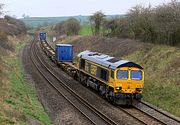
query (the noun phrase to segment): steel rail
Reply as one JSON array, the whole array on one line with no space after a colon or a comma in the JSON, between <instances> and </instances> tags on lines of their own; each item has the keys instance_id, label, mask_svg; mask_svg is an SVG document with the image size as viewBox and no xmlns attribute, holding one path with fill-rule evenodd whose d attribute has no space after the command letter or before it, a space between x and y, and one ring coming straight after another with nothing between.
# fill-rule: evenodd
<instances>
[{"instance_id":1,"label":"steel rail","mask_svg":"<svg viewBox=\"0 0 180 125\"><path fill-rule=\"evenodd\" d=\"M64 89L65 89L70 93L83 104L87 107L102 119L107 123L110 125L114 125L118 124L109 118L109 117L102 113L97 109L93 106L91 105L85 100L81 97L69 87L60 79L45 65L36 52L36 50L34 50L34 53L36 57L37 57L39 61L48 72L53 76L54 76L55 79L59 81ZM55 87L52 82L51 84ZM58 90L57 87L56 89Z\"/></svg>"},{"instance_id":2,"label":"steel rail","mask_svg":"<svg viewBox=\"0 0 180 125\"><path fill-rule=\"evenodd\" d=\"M31 62L32 61L34 66L35 66L38 71L50 85L60 94L74 107L82 114L91 122L95 125L98 125L92 120L90 120L92 119L88 117L90 116L88 116L80 109L75 105L74 104L71 100L66 97L62 92L58 90L56 86L54 85L53 84L46 76L43 72L41 69L40 71L40 69L35 61L35 58L34 60L33 55L31 55L32 54L34 50L33 48L34 40L32 44L31 42L31 46L30 49L32 53L30 54Z\"/></svg>"}]
</instances>

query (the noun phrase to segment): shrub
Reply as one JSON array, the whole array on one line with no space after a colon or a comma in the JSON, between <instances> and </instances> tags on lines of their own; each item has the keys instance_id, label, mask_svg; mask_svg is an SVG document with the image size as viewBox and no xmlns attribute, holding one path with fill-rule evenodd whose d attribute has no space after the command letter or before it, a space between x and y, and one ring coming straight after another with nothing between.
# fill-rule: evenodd
<instances>
[{"instance_id":1,"label":"shrub","mask_svg":"<svg viewBox=\"0 0 180 125\"><path fill-rule=\"evenodd\" d=\"M105 35L107 35L111 37L126 37L138 39L144 42L162 43L165 44L174 45L178 44L179 41L180 43L180 22L179 24L180 18L180 3L175 0L169 3L158 6L154 8L150 7L152 6L145 7L141 5L138 5L130 9L129 13L124 17L122 18L118 18L105 21L104 26L105 30Z\"/></svg>"},{"instance_id":2,"label":"shrub","mask_svg":"<svg viewBox=\"0 0 180 125\"><path fill-rule=\"evenodd\" d=\"M78 34L80 30L80 24L78 20L74 18L71 18L63 22L61 22L55 25L54 29L56 32L57 33L61 34L74 35L78 35Z\"/></svg>"},{"instance_id":3,"label":"shrub","mask_svg":"<svg viewBox=\"0 0 180 125\"><path fill-rule=\"evenodd\" d=\"M12 17L6 15L4 18L4 19L7 23L8 27L8 32L6 32L10 34L8 35L14 35L25 34L27 29L26 30L25 24L21 21Z\"/></svg>"},{"instance_id":4,"label":"shrub","mask_svg":"<svg viewBox=\"0 0 180 125\"><path fill-rule=\"evenodd\" d=\"M72 18L68 19L67 21L65 21L63 25L66 33L68 35L78 35L78 34L80 30L80 24L78 20L74 18Z\"/></svg>"}]
</instances>

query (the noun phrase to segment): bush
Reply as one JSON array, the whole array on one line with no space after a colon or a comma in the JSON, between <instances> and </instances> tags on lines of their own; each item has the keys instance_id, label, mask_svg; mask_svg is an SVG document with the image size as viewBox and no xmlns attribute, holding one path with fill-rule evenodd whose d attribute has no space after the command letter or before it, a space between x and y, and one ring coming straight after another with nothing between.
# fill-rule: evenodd
<instances>
[{"instance_id":1,"label":"bush","mask_svg":"<svg viewBox=\"0 0 180 125\"><path fill-rule=\"evenodd\" d=\"M26 32L26 28L24 24L24 23L19 20L13 18L9 16L5 16L5 17L0 19L0 48L2 48L6 50L14 51L14 48L12 44L8 41L8 37L7 37L8 35L15 36L23 34L27 33Z\"/></svg>"},{"instance_id":2,"label":"bush","mask_svg":"<svg viewBox=\"0 0 180 125\"><path fill-rule=\"evenodd\" d=\"M6 32L10 35L13 35L26 34L27 30L24 23L23 22L19 20L6 15L4 18L4 19L7 23L8 27L8 32Z\"/></svg>"},{"instance_id":3,"label":"bush","mask_svg":"<svg viewBox=\"0 0 180 125\"><path fill-rule=\"evenodd\" d=\"M6 50L13 51L14 51L14 48L8 41L7 35L2 31L0 29L0 50L2 48Z\"/></svg>"},{"instance_id":4,"label":"bush","mask_svg":"<svg viewBox=\"0 0 180 125\"><path fill-rule=\"evenodd\" d=\"M104 21L103 25L104 27L104 32L103 34L107 36L114 37L128 38L128 37L132 38L132 36L130 36L130 32L128 23L126 22L128 22L126 18L115 18L113 19Z\"/></svg>"},{"instance_id":5,"label":"bush","mask_svg":"<svg viewBox=\"0 0 180 125\"><path fill-rule=\"evenodd\" d=\"M104 26L105 30L105 35L107 35L111 37L126 37L138 39L144 42L161 43L165 44L174 45L178 44L179 41L180 43L180 22L179 24L180 18L180 2L174 1L169 2L171 3L161 5L156 7L157 8L152 8L151 6L147 7L141 6L143 5L138 5L130 9L129 13L123 18L118 18L105 21Z\"/></svg>"},{"instance_id":6,"label":"bush","mask_svg":"<svg viewBox=\"0 0 180 125\"><path fill-rule=\"evenodd\" d=\"M57 33L61 34L74 35L78 35L78 34L80 30L80 24L78 20L74 18L71 18L65 21L66 22L61 22L57 24L56 25L54 29Z\"/></svg>"},{"instance_id":7,"label":"bush","mask_svg":"<svg viewBox=\"0 0 180 125\"><path fill-rule=\"evenodd\" d=\"M64 34L65 32L64 25L63 27L64 22L59 22L61 23L56 24L54 28L54 29L56 32L56 33L60 34Z\"/></svg>"}]
</instances>

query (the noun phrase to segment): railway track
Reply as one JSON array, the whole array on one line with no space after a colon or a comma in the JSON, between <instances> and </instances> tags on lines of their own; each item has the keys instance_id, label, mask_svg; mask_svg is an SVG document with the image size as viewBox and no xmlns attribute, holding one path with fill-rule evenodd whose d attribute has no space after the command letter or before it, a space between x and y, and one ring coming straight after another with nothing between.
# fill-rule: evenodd
<instances>
[{"instance_id":1,"label":"railway track","mask_svg":"<svg viewBox=\"0 0 180 125\"><path fill-rule=\"evenodd\" d=\"M119 109L128 114L136 120L144 124L149 125L149 124L154 125L166 125L165 123L161 121L157 118L142 111L134 107L126 108L128 107L123 107L123 108L119 106L118 107Z\"/></svg>"},{"instance_id":2,"label":"railway track","mask_svg":"<svg viewBox=\"0 0 180 125\"><path fill-rule=\"evenodd\" d=\"M147 117L147 115L143 113L143 117L142 118L142 113L139 112L141 111L134 109L131 108L129 111L129 109L125 109L121 108L120 109L127 114L132 117L140 123L142 124L146 124L145 125L149 123L152 123L152 121L153 120L156 122L153 122L155 124L159 124L159 121L154 118L150 118L152 117L148 115ZM132 114L135 112L132 110L135 110L137 115L137 111L138 112L138 117L136 114L136 116ZM51 65L47 63L46 65L50 65L49 66ZM52 72L54 69L55 68L52 68ZM146 119L146 120L143 119L147 118Z\"/></svg>"},{"instance_id":3,"label":"railway track","mask_svg":"<svg viewBox=\"0 0 180 125\"><path fill-rule=\"evenodd\" d=\"M150 116L154 119L155 119L161 123L165 125L180 125L180 120L177 118L163 111L162 111L156 107L152 105L147 103L148 102L141 101L137 101L134 105L133 103L133 107L138 110L145 114L149 115Z\"/></svg>"},{"instance_id":4,"label":"railway track","mask_svg":"<svg viewBox=\"0 0 180 125\"><path fill-rule=\"evenodd\" d=\"M119 107L119 109L120 109L127 114L132 117L139 122L143 124L158 124L169 125L173 124L173 125L179 124L178 120L177 123L173 122L169 122L168 120L168 123L165 119L165 121L158 117L159 116L155 116L151 114L150 114L147 112L146 112L135 106L134 106L130 109L128 109ZM171 118L170 115L169 118Z\"/></svg>"},{"instance_id":5,"label":"railway track","mask_svg":"<svg viewBox=\"0 0 180 125\"><path fill-rule=\"evenodd\" d=\"M97 109L93 106L88 103L87 101L82 98L75 92L70 88L60 79L55 75L53 73L43 62L37 54L36 51L36 47L35 40L33 40L33 41L30 48L31 52L30 57L34 65L37 69L39 72L53 88L60 94L74 107L81 113L93 124L103 124L114 125L118 124L107 116L102 113ZM50 76L51 75L55 79L58 81L55 83L53 82L47 77L47 70ZM39 67L40 64L45 70L46 68L46 72ZM59 88L60 85L62 89L63 87L63 93L61 89L61 92ZM57 87L56 84L56 83L60 83ZM71 95L70 98L66 95ZM90 113L87 113L88 112Z\"/></svg>"},{"instance_id":6,"label":"railway track","mask_svg":"<svg viewBox=\"0 0 180 125\"><path fill-rule=\"evenodd\" d=\"M172 125L180 125L180 122L178 118L174 118L173 116L168 115L168 114L163 112L144 102L141 102L134 104L132 108L123 108L118 106L118 109L122 110L124 112L135 119L136 120L142 124L155 124ZM115 122L102 113L97 109L91 105L85 100L82 98L75 92L70 88L60 79L55 75L53 74L52 70L45 65L45 64L36 52L34 49L34 54L39 61L43 66L54 78L58 80L69 93L71 93L71 95L76 95L76 97L75 98L81 102L84 106L89 108L92 111L99 117L104 120L106 124L121 124ZM90 120L93 124L98 124L93 120L83 111L77 107L75 108L81 111L80 112L84 115L86 115L85 117ZM58 92L58 89L55 85L55 90L56 88ZM74 104L72 101L72 105ZM54 84L52 83L51 83L52 85ZM37 47L36 45L35 47Z\"/></svg>"}]
</instances>

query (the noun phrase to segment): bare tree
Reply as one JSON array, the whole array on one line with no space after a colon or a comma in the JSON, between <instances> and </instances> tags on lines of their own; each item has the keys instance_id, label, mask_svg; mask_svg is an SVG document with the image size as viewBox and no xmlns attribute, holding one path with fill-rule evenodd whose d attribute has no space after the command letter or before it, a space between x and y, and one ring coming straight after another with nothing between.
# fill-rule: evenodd
<instances>
[{"instance_id":1,"label":"bare tree","mask_svg":"<svg viewBox=\"0 0 180 125\"><path fill-rule=\"evenodd\" d=\"M61 23L56 24L54 28L55 32L59 34L64 34L65 32L65 30L63 26L64 22L59 22Z\"/></svg>"},{"instance_id":2,"label":"bare tree","mask_svg":"<svg viewBox=\"0 0 180 125\"><path fill-rule=\"evenodd\" d=\"M138 39L144 42L162 43L165 44L173 45L180 44L180 2L177 0L172 0L171 2L157 6L153 8L149 5L148 7L145 7L141 5L138 5L130 9L129 13L123 18L117 18L105 21L104 26L106 32L104 33L111 37L128 37Z\"/></svg>"},{"instance_id":3,"label":"bare tree","mask_svg":"<svg viewBox=\"0 0 180 125\"><path fill-rule=\"evenodd\" d=\"M65 22L63 25L64 25L65 31L67 35L78 35L78 34L80 30L80 24L78 20L74 18L71 18L66 21Z\"/></svg>"},{"instance_id":4,"label":"bare tree","mask_svg":"<svg viewBox=\"0 0 180 125\"><path fill-rule=\"evenodd\" d=\"M0 3L0 16L4 14L3 10L4 4Z\"/></svg>"},{"instance_id":5,"label":"bare tree","mask_svg":"<svg viewBox=\"0 0 180 125\"><path fill-rule=\"evenodd\" d=\"M125 38L130 37L129 34L129 29L130 31L127 18L122 17L120 18L115 18L108 20L105 21L103 25L105 32L106 30L106 35L112 37L121 37Z\"/></svg>"},{"instance_id":6,"label":"bare tree","mask_svg":"<svg viewBox=\"0 0 180 125\"><path fill-rule=\"evenodd\" d=\"M56 25L54 29L57 33L61 34L74 35L78 35L78 34L80 30L80 24L78 20L74 18L71 18L63 22L61 22L57 24Z\"/></svg>"},{"instance_id":7,"label":"bare tree","mask_svg":"<svg viewBox=\"0 0 180 125\"><path fill-rule=\"evenodd\" d=\"M160 6L159 6L154 10L156 11L155 16L155 20L156 30L158 34L157 39L157 41L163 41L161 42L167 44L171 44L173 45L180 41L180 9L180 2L177 2L176 0L174 0L169 3L170 4L164 4Z\"/></svg>"},{"instance_id":8,"label":"bare tree","mask_svg":"<svg viewBox=\"0 0 180 125\"><path fill-rule=\"evenodd\" d=\"M92 32L94 35L99 35L100 34L100 30L103 22L104 20L105 15L100 11L98 11L95 13L91 16L90 16L89 20L90 20Z\"/></svg>"},{"instance_id":9,"label":"bare tree","mask_svg":"<svg viewBox=\"0 0 180 125\"><path fill-rule=\"evenodd\" d=\"M133 7L130 11L128 15L128 19L129 23L131 29L134 34L134 37L137 39L141 39L143 41L154 41L155 39L154 33L155 35L154 26L154 10L150 7L152 6L146 7L146 8L141 5L136 5L138 6Z\"/></svg>"}]
</instances>

